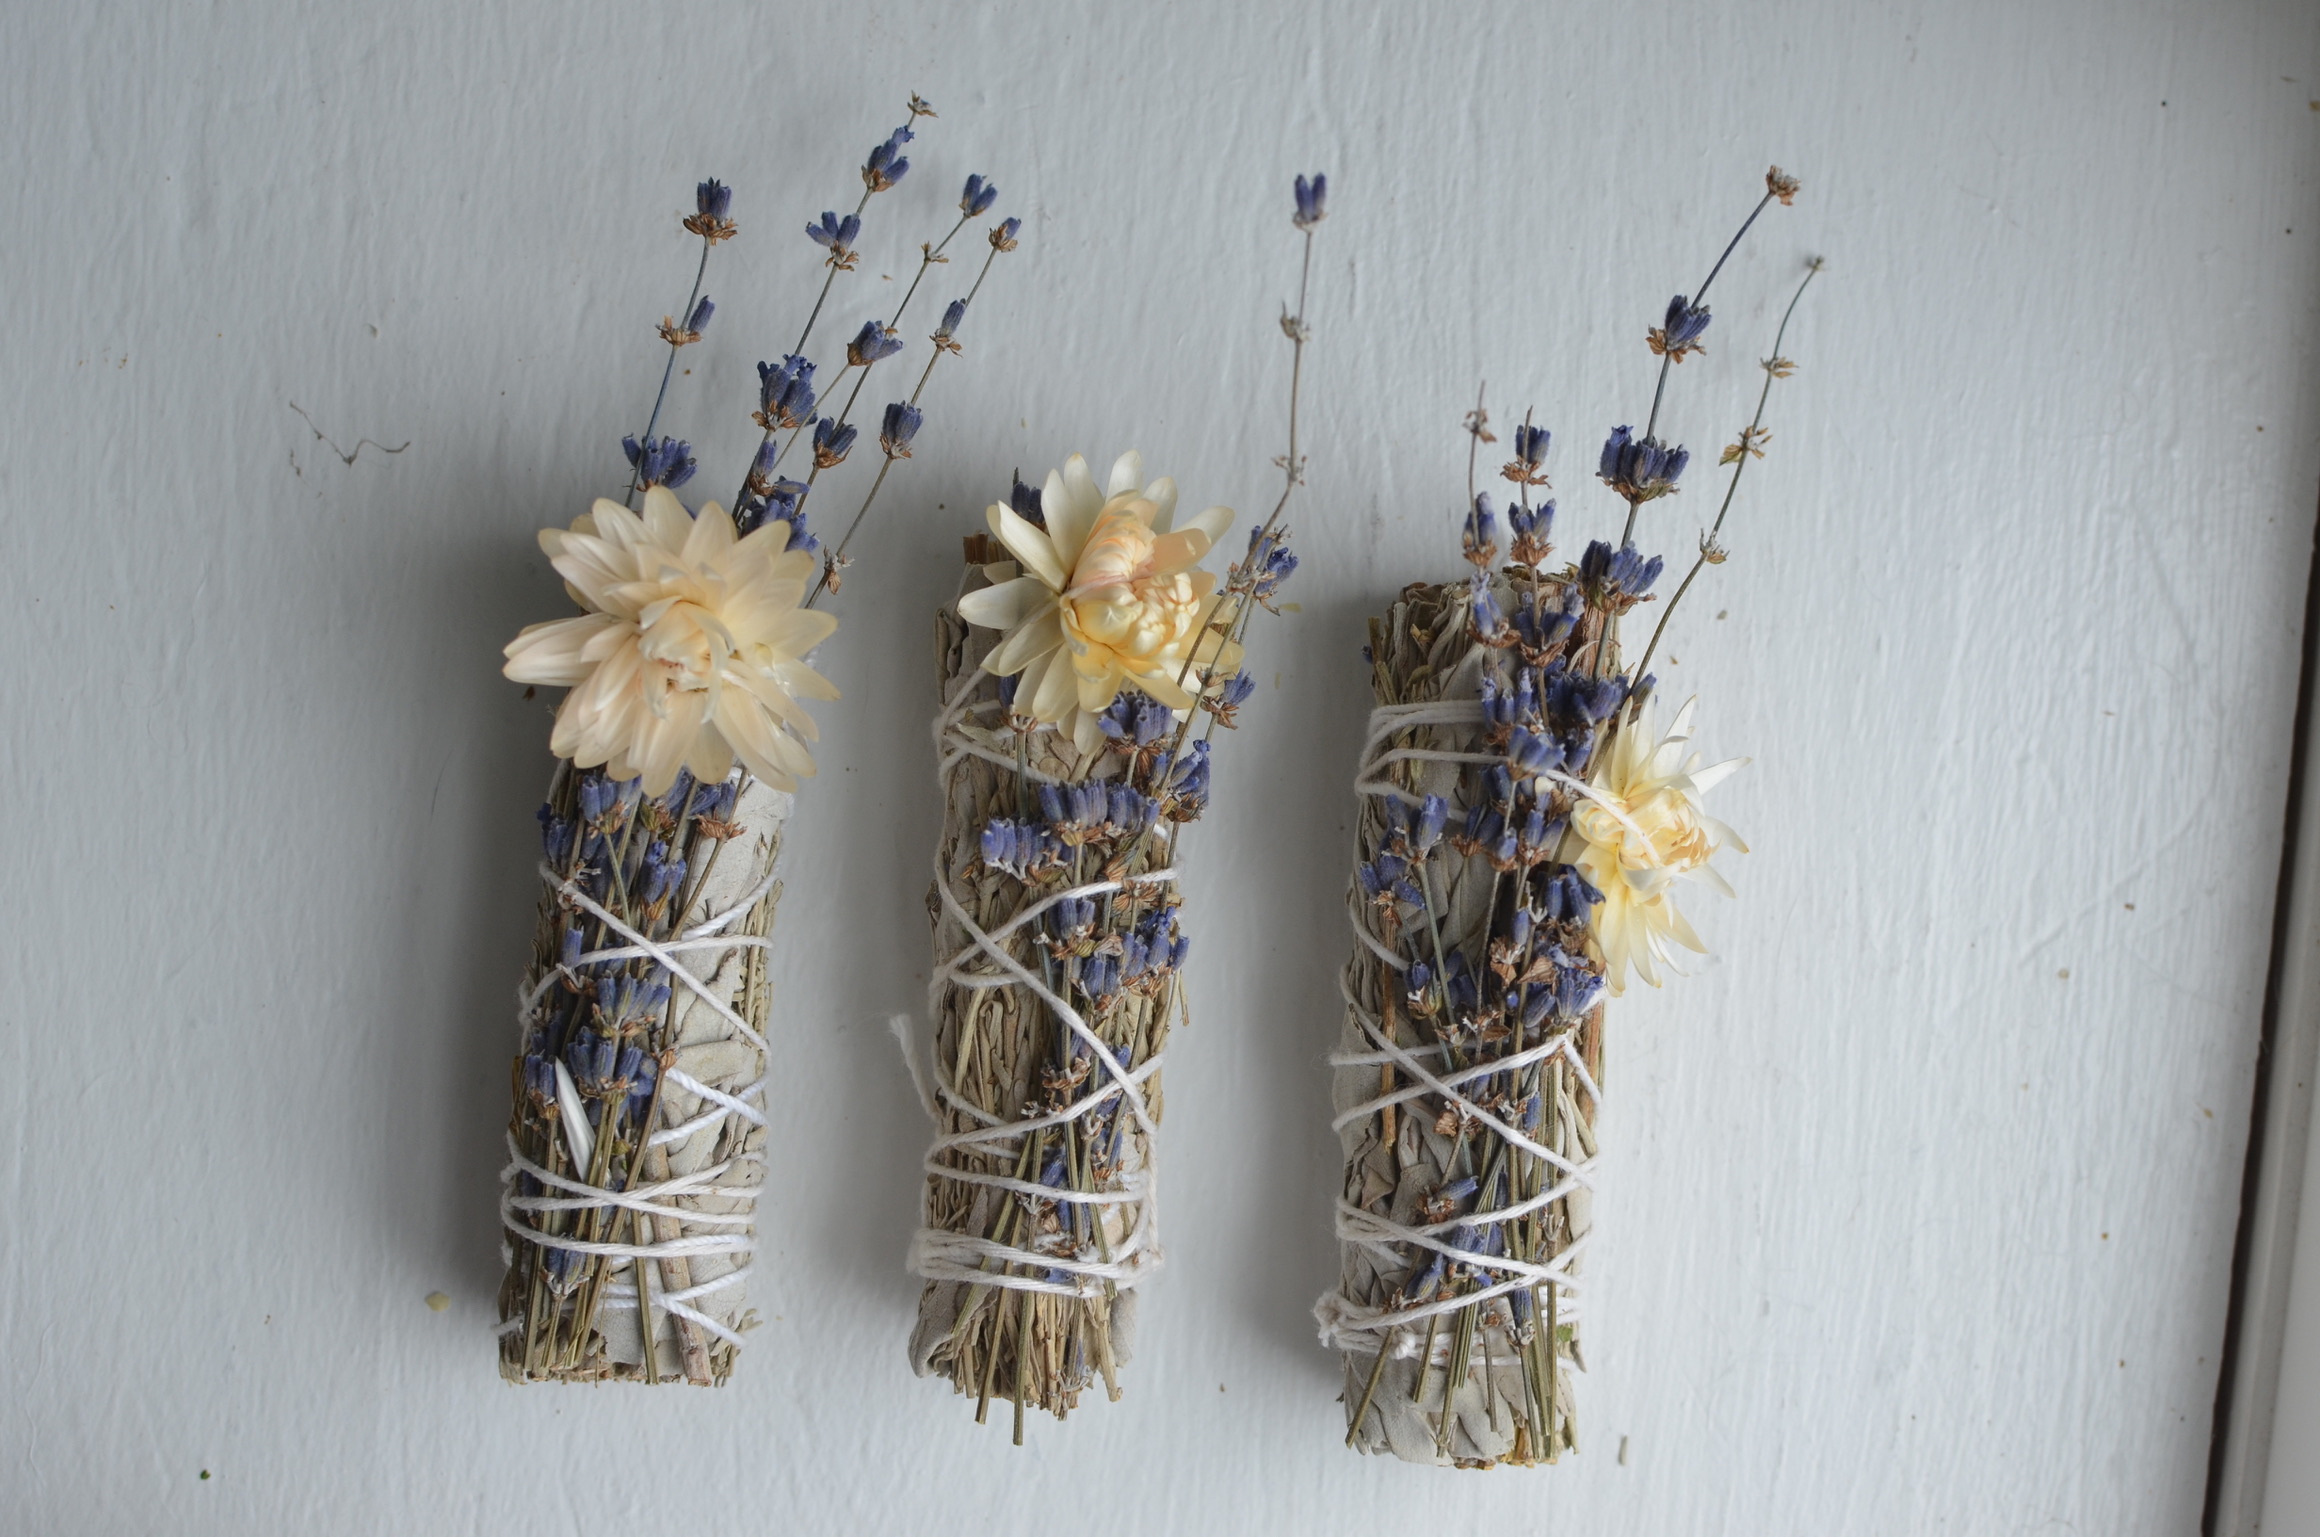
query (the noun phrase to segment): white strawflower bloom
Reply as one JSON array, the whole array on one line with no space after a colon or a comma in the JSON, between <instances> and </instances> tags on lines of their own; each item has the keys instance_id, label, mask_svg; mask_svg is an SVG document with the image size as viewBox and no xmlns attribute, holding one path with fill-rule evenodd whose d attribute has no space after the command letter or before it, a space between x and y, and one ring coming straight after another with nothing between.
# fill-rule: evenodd
<instances>
[{"instance_id":1,"label":"white strawflower bloom","mask_svg":"<svg viewBox=\"0 0 2320 1537\"><path fill-rule=\"evenodd\" d=\"M806 744L819 735L799 699L835 699L838 691L802 659L837 627L835 617L801 608L817 569L811 554L787 549L791 525L774 519L744 537L715 502L693 517L666 486L648 488L642 514L602 498L567 530L542 530L539 542L585 615L529 626L506 647L505 675L517 681L570 688L557 714L551 749L584 769L603 765L616 780L641 776L646 794L664 793L683 767L709 784L724 780L737 757L756 777L785 790L815 772Z\"/></svg>"},{"instance_id":2,"label":"white strawflower bloom","mask_svg":"<svg viewBox=\"0 0 2320 1537\"><path fill-rule=\"evenodd\" d=\"M1115 461L1106 491L1098 490L1084 458L1076 454L1046 480L1041 500L1044 530L1002 504L988 508L988 524L1015 560L985 568L994 584L963 597L958 611L969 623L1008 632L982 665L1001 677L1020 673L1013 709L1054 725L1084 753L1102 739L1096 717L1130 684L1177 712L1190 710L1208 672L1237 668L1242 650L1209 626L1218 606L1215 573L1194 569L1232 521L1232 509L1212 506L1175 529L1176 486L1166 476L1144 486L1141 456L1132 450Z\"/></svg>"},{"instance_id":3,"label":"white strawflower bloom","mask_svg":"<svg viewBox=\"0 0 2320 1537\"><path fill-rule=\"evenodd\" d=\"M1724 846L1745 854L1748 848L1731 828L1706 813L1700 795L1750 760L1739 758L1704 767L1699 754L1685 755L1696 700L1685 703L1665 737L1655 737L1655 714L1648 702L1640 719L1620 728L1589 780L1596 797L1575 796L1569 824L1578 851L1569 859L1604 897L1592 910L1592 925L1606 965L1605 979L1611 994L1621 994L1629 968L1648 985L1659 986L1658 966L1674 969L1676 944L1705 955L1706 949L1674 902L1675 883L1694 878L1729 896L1733 890L1709 861Z\"/></svg>"}]
</instances>

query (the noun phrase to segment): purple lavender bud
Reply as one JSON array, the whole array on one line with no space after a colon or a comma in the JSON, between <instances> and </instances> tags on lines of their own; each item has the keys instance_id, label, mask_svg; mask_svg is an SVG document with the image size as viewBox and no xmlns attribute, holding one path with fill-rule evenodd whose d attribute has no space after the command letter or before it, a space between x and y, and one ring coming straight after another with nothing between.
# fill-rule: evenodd
<instances>
[{"instance_id":1,"label":"purple lavender bud","mask_svg":"<svg viewBox=\"0 0 2320 1537\"><path fill-rule=\"evenodd\" d=\"M1512 733L1507 750L1508 759L1517 771L1527 776L1538 776L1558 769L1562 763L1563 755L1560 745L1553 740L1539 736L1527 729L1518 727Z\"/></svg>"},{"instance_id":2,"label":"purple lavender bud","mask_svg":"<svg viewBox=\"0 0 2320 1537\"><path fill-rule=\"evenodd\" d=\"M770 431L777 427L793 428L809 418L815 402L813 383L815 365L801 354L786 355L779 365L759 362L761 410L766 419L762 424Z\"/></svg>"},{"instance_id":3,"label":"purple lavender bud","mask_svg":"<svg viewBox=\"0 0 2320 1537\"><path fill-rule=\"evenodd\" d=\"M1689 304L1686 295L1678 294L1669 303L1662 326L1651 331L1648 340L1652 352L1680 363L1691 351L1701 350L1699 339L1709 327L1710 313L1706 307Z\"/></svg>"},{"instance_id":4,"label":"purple lavender bud","mask_svg":"<svg viewBox=\"0 0 2320 1537\"><path fill-rule=\"evenodd\" d=\"M1628 426L1620 426L1609 436L1599 457L1599 476L1618 493L1633 502L1647 501L1673 492L1688 462L1688 451L1680 447L1670 448L1651 436L1637 441Z\"/></svg>"},{"instance_id":5,"label":"purple lavender bud","mask_svg":"<svg viewBox=\"0 0 2320 1537\"><path fill-rule=\"evenodd\" d=\"M906 402L893 402L885 408L880 439L881 449L889 459L909 456L909 446L923 423L923 414L920 409Z\"/></svg>"},{"instance_id":6,"label":"purple lavender bud","mask_svg":"<svg viewBox=\"0 0 2320 1537\"><path fill-rule=\"evenodd\" d=\"M1195 808L1206 801L1209 791L1209 769L1210 745L1205 739L1191 743L1189 757L1176 765L1170 776L1169 789L1179 801Z\"/></svg>"},{"instance_id":7,"label":"purple lavender bud","mask_svg":"<svg viewBox=\"0 0 2320 1537\"><path fill-rule=\"evenodd\" d=\"M769 435L761 444L753 458L749 474L752 479L771 478L781 457L781 445Z\"/></svg>"},{"instance_id":8,"label":"purple lavender bud","mask_svg":"<svg viewBox=\"0 0 2320 1537\"><path fill-rule=\"evenodd\" d=\"M640 1123L651 1108L658 1077L657 1065L652 1058L633 1047L623 1051L620 1075L630 1083L625 1109L632 1122Z\"/></svg>"},{"instance_id":9,"label":"purple lavender bud","mask_svg":"<svg viewBox=\"0 0 2320 1537\"><path fill-rule=\"evenodd\" d=\"M813 438L815 463L819 466L826 468L842 463L853 445L858 434L855 427L838 423L834 418L824 417L816 422Z\"/></svg>"},{"instance_id":10,"label":"purple lavender bud","mask_svg":"<svg viewBox=\"0 0 2320 1537\"><path fill-rule=\"evenodd\" d=\"M1535 674L1533 669L1526 667L1518 670L1511 701L1510 714L1514 720L1522 722L1534 722L1539 719L1538 696L1534 682Z\"/></svg>"},{"instance_id":11,"label":"purple lavender bud","mask_svg":"<svg viewBox=\"0 0 2320 1537\"><path fill-rule=\"evenodd\" d=\"M1478 574L1470 593L1473 628L1477 636L1485 639L1500 636L1507 630L1507 623L1503 612L1485 580Z\"/></svg>"},{"instance_id":12,"label":"purple lavender bud","mask_svg":"<svg viewBox=\"0 0 2320 1537\"><path fill-rule=\"evenodd\" d=\"M946 340L952 337L964 318L967 311L967 300L955 299L948 305L938 326L936 338Z\"/></svg>"},{"instance_id":13,"label":"purple lavender bud","mask_svg":"<svg viewBox=\"0 0 2320 1537\"><path fill-rule=\"evenodd\" d=\"M1441 838L1446 826L1448 814L1448 802L1439 795L1430 794L1425 797L1415 820L1413 837L1418 852L1422 855L1431 850Z\"/></svg>"},{"instance_id":14,"label":"purple lavender bud","mask_svg":"<svg viewBox=\"0 0 2320 1537\"><path fill-rule=\"evenodd\" d=\"M692 478L697 469L688 443L670 438L646 438L641 443L632 436L622 439L623 451L637 472L638 484L642 487L661 485L674 489L683 485Z\"/></svg>"},{"instance_id":15,"label":"purple lavender bud","mask_svg":"<svg viewBox=\"0 0 2320 1537\"><path fill-rule=\"evenodd\" d=\"M1603 480L1612 481L1619 474L1622 460L1632 441L1632 429L1625 424L1613 429L1600 453L1598 474Z\"/></svg>"},{"instance_id":16,"label":"purple lavender bud","mask_svg":"<svg viewBox=\"0 0 2320 1537\"><path fill-rule=\"evenodd\" d=\"M825 210L818 223L807 224L805 230L811 240L829 250L835 255L849 251L859 233L861 221L858 216L851 214L841 217L834 211Z\"/></svg>"},{"instance_id":17,"label":"purple lavender bud","mask_svg":"<svg viewBox=\"0 0 2320 1537\"><path fill-rule=\"evenodd\" d=\"M1009 494L1010 509L1037 527L1044 529L1045 523L1042 492L1039 488L1027 484L1017 477ZM1125 696L1120 703L1125 703Z\"/></svg>"},{"instance_id":18,"label":"purple lavender bud","mask_svg":"<svg viewBox=\"0 0 2320 1537\"><path fill-rule=\"evenodd\" d=\"M543 856L551 866L560 868L568 863L577 835L577 828L571 819L552 815L548 807L542 806L540 816L542 834Z\"/></svg>"},{"instance_id":19,"label":"purple lavender bud","mask_svg":"<svg viewBox=\"0 0 2320 1537\"><path fill-rule=\"evenodd\" d=\"M706 295L699 299L687 320L684 329L689 332L697 335L705 331L715 311L715 305Z\"/></svg>"},{"instance_id":20,"label":"purple lavender bud","mask_svg":"<svg viewBox=\"0 0 2320 1537\"><path fill-rule=\"evenodd\" d=\"M1599 723L1617 710L1626 697L1627 687L1625 680L1617 675L1602 678L1583 680L1575 687L1575 698L1579 711L1589 723Z\"/></svg>"},{"instance_id":21,"label":"purple lavender bud","mask_svg":"<svg viewBox=\"0 0 2320 1537\"><path fill-rule=\"evenodd\" d=\"M872 150L862 170L863 182L873 192L887 190L898 183L909 170L909 162L900 151L914 136L908 125L897 128L889 138Z\"/></svg>"},{"instance_id":22,"label":"purple lavender bud","mask_svg":"<svg viewBox=\"0 0 2320 1537\"><path fill-rule=\"evenodd\" d=\"M1492 502L1487 492L1476 496L1462 529L1462 548L1465 559L1479 568L1487 569L1498 554L1496 520Z\"/></svg>"},{"instance_id":23,"label":"purple lavender bud","mask_svg":"<svg viewBox=\"0 0 2320 1537\"><path fill-rule=\"evenodd\" d=\"M1631 545L1624 545L1615 553L1606 541L1591 541L1579 565L1580 582L1592 599L1600 604L1624 606L1646 595L1661 573L1664 564L1660 557L1643 558Z\"/></svg>"},{"instance_id":24,"label":"purple lavender bud","mask_svg":"<svg viewBox=\"0 0 2320 1537\"><path fill-rule=\"evenodd\" d=\"M1292 223L1301 230L1308 230L1326 217L1327 175L1318 173L1309 178L1301 174L1296 177L1294 187L1296 210Z\"/></svg>"},{"instance_id":25,"label":"purple lavender bud","mask_svg":"<svg viewBox=\"0 0 2320 1537\"><path fill-rule=\"evenodd\" d=\"M723 220L728 214L732 197L731 189L712 177L697 184L697 212L708 219Z\"/></svg>"},{"instance_id":26,"label":"purple lavender bud","mask_svg":"<svg viewBox=\"0 0 2320 1537\"><path fill-rule=\"evenodd\" d=\"M610 1078L615 1058L615 1047L613 1041L593 1031L581 1031L566 1048L565 1062L573 1077L583 1089L596 1090Z\"/></svg>"},{"instance_id":27,"label":"purple lavender bud","mask_svg":"<svg viewBox=\"0 0 2320 1537\"><path fill-rule=\"evenodd\" d=\"M1138 747L1146 747L1157 741L1173 727L1173 716L1166 706L1148 696L1138 695L1135 704L1136 715L1134 733Z\"/></svg>"},{"instance_id":28,"label":"purple lavender bud","mask_svg":"<svg viewBox=\"0 0 2320 1537\"><path fill-rule=\"evenodd\" d=\"M1534 472L1542 466L1551 442L1551 432L1547 429L1526 424L1518 424L1514 430L1514 450L1516 459Z\"/></svg>"},{"instance_id":29,"label":"purple lavender bud","mask_svg":"<svg viewBox=\"0 0 2320 1537\"><path fill-rule=\"evenodd\" d=\"M1022 222L1019 217L1010 216L992 229L989 238L991 245L998 251L1010 251L1016 248Z\"/></svg>"},{"instance_id":30,"label":"purple lavender bud","mask_svg":"<svg viewBox=\"0 0 2320 1537\"><path fill-rule=\"evenodd\" d=\"M864 367L891 356L903 349L902 341L875 321L866 322L861 330L847 345L847 355L850 366Z\"/></svg>"},{"instance_id":31,"label":"purple lavender bud","mask_svg":"<svg viewBox=\"0 0 2320 1537\"><path fill-rule=\"evenodd\" d=\"M965 183L959 205L963 214L969 217L978 217L987 211L997 197L997 189L979 174L970 174Z\"/></svg>"}]
</instances>

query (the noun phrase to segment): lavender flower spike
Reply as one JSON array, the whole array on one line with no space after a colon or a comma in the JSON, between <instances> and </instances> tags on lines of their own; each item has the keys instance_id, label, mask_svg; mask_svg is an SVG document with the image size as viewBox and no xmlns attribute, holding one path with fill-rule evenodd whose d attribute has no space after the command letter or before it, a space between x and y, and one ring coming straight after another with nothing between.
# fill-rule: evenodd
<instances>
[{"instance_id":1,"label":"lavender flower spike","mask_svg":"<svg viewBox=\"0 0 2320 1537\"><path fill-rule=\"evenodd\" d=\"M857 429L849 424L841 424L835 418L823 417L815 424L813 458L817 469L833 468L842 463L850 451L857 437Z\"/></svg>"},{"instance_id":2,"label":"lavender flower spike","mask_svg":"<svg viewBox=\"0 0 2320 1537\"><path fill-rule=\"evenodd\" d=\"M708 241L712 245L735 234L737 226L727 217L732 197L731 189L712 177L699 183L696 190L696 212L682 221L684 228Z\"/></svg>"},{"instance_id":3,"label":"lavender flower spike","mask_svg":"<svg viewBox=\"0 0 2320 1537\"><path fill-rule=\"evenodd\" d=\"M779 429L793 429L810 419L815 402L813 383L815 365L801 354L786 355L778 366L767 362L759 362L761 408L753 418L769 432Z\"/></svg>"},{"instance_id":4,"label":"lavender flower spike","mask_svg":"<svg viewBox=\"0 0 2320 1537\"><path fill-rule=\"evenodd\" d=\"M860 231L861 222L858 216L849 213L842 218L833 211L825 211L818 223L809 224L804 228L809 238L829 251L828 264L847 271L853 267L858 254L851 248Z\"/></svg>"},{"instance_id":5,"label":"lavender flower spike","mask_svg":"<svg viewBox=\"0 0 2320 1537\"><path fill-rule=\"evenodd\" d=\"M1630 426L1616 427L1604 445L1599 461L1599 476L1619 494L1632 502L1644 502L1673 492L1689 460L1688 451L1680 447L1669 448L1654 437L1634 438Z\"/></svg>"},{"instance_id":6,"label":"lavender flower spike","mask_svg":"<svg viewBox=\"0 0 2320 1537\"><path fill-rule=\"evenodd\" d=\"M956 353L960 350L955 338L955 331L963 321L968 307L966 299L953 299L947 307L936 331L931 338L937 346L944 350Z\"/></svg>"},{"instance_id":7,"label":"lavender flower spike","mask_svg":"<svg viewBox=\"0 0 2320 1537\"><path fill-rule=\"evenodd\" d=\"M959 205L962 213L968 217L977 217L988 211L996 199L997 189L978 173L968 175Z\"/></svg>"},{"instance_id":8,"label":"lavender flower spike","mask_svg":"<svg viewBox=\"0 0 2320 1537\"><path fill-rule=\"evenodd\" d=\"M923 412L907 402L894 402L887 406L884 413L880 442L883 452L890 459L910 456L910 444L923 423Z\"/></svg>"},{"instance_id":9,"label":"lavender flower spike","mask_svg":"<svg viewBox=\"0 0 2320 1537\"><path fill-rule=\"evenodd\" d=\"M1685 295L1679 293L1670 301L1663 326L1654 328L1646 338L1653 354L1664 356L1671 362L1680 362L1691 353L1705 350L1699 340L1710 324L1710 313L1707 307L1689 304Z\"/></svg>"},{"instance_id":10,"label":"lavender flower spike","mask_svg":"<svg viewBox=\"0 0 2320 1537\"><path fill-rule=\"evenodd\" d=\"M901 351L904 344L898 337L874 321L868 321L847 345L847 357L850 366L865 367Z\"/></svg>"},{"instance_id":11,"label":"lavender flower spike","mask_svg":"<svg viewBox=\"0 0 2320 1537\"><path fill-rule=\"evenodd\" d=\"M1293 223L1299 229L1306 231L1326 217L1327 175L1318 173L1309 178L1303 175L1297 176L1294 187L1296 207Z\"/></svg>"},{"instance_id":12,"label":"lavender flower spike","mask_svg":"<svg viewBox=\"0 0 2320 1537\"><path fill-rule=\"evenodd\" d=\"M1492 502L1487 492L1476 495L1462 531L1462 548L1465 559L1480 570L1487 570L1495 560L1498 554L1496 518Z\"/></svg>"},{"instance_id":13,"label":"lavender flower spike","mask_svg":"<svg viewBox=\"0 0 2320 1537\"><path fill-rule=\"evenodd\" d=\"M1578 565L1579 582L1592 602L1621 612L1641 600L1655 583L1663 568L1662 557L1643 558L1630 543L1615 552L1606 541L1592 541Z\"/></svg>"},{"instance_id":14,"label":"lavender flower spike","mask_svg":"<svg viewBox=\"0 0 2320 1537\"><path fill-rule=\"evenodd\" d=\"M687 442L666 437L658 438L647 437L641 443L631 435L621 441L627 460L637 469L639 486L662 485L674 489L688 482L698 469Z\"/></svg>"},{"instance_id":15,"label":"lavender flower spike","mask_svg":"<svg viewBox=\"0 0 2320 1537\"><path fill-rule=\"evenodd\" d=\"M902 156L902 146L915 137L908 126L897 128L889 138L871 151L861 173L865 186L873 193L889 189L898 183L908 171L910 162Z\"/></svg>"},{"instance_id":16,"label":"lavender flower spike","mask_svg":"<svg viewBox=\"0 0 2320 1537\"><path fill-rule=\"evenodd\" d=\"M1514 428L1515 457L1502 467L1502 477L1521 485L1549 485L1542 467L1551 441L1551 434L1547 429L1523 423Z\"/></svg>"}]
</instances>

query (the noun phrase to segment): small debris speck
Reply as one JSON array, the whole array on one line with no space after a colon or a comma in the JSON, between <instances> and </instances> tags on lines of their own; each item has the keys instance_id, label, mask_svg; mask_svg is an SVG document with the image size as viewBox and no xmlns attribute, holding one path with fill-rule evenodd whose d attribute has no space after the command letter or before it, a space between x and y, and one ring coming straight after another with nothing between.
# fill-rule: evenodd
<instances>
[{"instance_id":1,"label":"small debris speck","mask_svg":"<svg viewBox=\"0 0 2320 1537\"><path fill-rule=\"evenodd\" d=\"M202 1469L199 1473L199 1479L202 1481L209 1481L212 1475L208 1469Z\"/></svg>"},{"instance_id":2,"label":"small debris speck","mask_svg":"<svg viewBox=\"0 0 2320 1537\"><path fill-rule=\"evenodd\" d=\"M1715 617L1718 621L1726 618L1728 614L1728 610L1719 610Z\"/></svg>"},{"instance_id":3,"label":"small debris speck","mask_svg":"<svg viewBox=\"0 0 2320 1537\"><path fill-rule=\"evenodd\" d=\"M2133 902L2124 903L2124 910L2132 912L2136 910L2136 906Z\"/></svg>"},{"instance_id":4,"label":"small debris speck","mask_svg":"<svg viewBox=\"0 0 2320 1537\"><path fill-rule=\"evenodd\" d=\"M1620 1439L1617 1454L1617 1462L1619 1466L1627 1466L1628 1460L1629 1438L1624 1435Z\"/></svg>"},{"instance_id":5,"label":"small debris speck","mask_svg":"<svg viewBox=\"0 0 2320 1537\"><path fill-rule=\"evenodd\" d=\"M2068 968L2059 969L2056 975L2060 980L2068 980L2071 974Z\"/></svg>"},{"instance_id":6,"label":"small debris speck","mask_svg":"<svg viewBox=\"0 0 2320 1537\"><path fill-rule=\"evenodd\" d=\"M440 1291L434 1291L427 1294L424 1300L428 1308L439 1313L447 1310L450 1305L451 1299L447 1294Z\"/></svg>"}]
</instances>

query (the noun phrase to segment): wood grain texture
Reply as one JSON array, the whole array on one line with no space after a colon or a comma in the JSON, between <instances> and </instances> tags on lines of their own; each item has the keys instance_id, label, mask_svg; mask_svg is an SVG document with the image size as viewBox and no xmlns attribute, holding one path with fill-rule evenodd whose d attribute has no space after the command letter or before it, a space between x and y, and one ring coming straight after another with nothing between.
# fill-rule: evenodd
<instances>
[{"instance_id":1,"label":"wood grain texture","mask_svg":"<svg viewBox=\"0 0 2320 1537\"><path fill-rule=\"evenodd\" d=\"M2320 18L2294 0L2053 4L1091 5L488 8L424 1L340 14L132 5L28 8L0 22L0 271L12 345L0 379L0 846L7 847L0 1296L15 1389L0 1407L13 1510L42 1531L629 1532L685 1526L1020 1531L1082 1501L1101 1464L1138 1529L1633 1532L2182 1534L2199 1509L2268 937L2319 444ZM1755 850L1697 919L1723 965L1620 1010L1610 1039L1586 1451L1553 1470L1470 1478L1345 1455L1336 1368L1306 1310L1335 1273L1329 1096L1366 617L1412 576L1451 577L1472 391L1554 427L1565 545L1617 527L1586 471L1602 432L1647 404L1646 328L1696 280L1773 160L1806 180L1718 279L1708 353L1679 371L1668 422L1699 450L1730 438L1797 263L1826 253L1721 570L1670 634L1666 690L1700 694L1702 749L1756 758L1717 798ZM700 175L731 181L742 234L710 268L717 323L670 400L717 496L741 474L753 364L793 339L814 275L800 226L841 199L911 88L940 108L837 316L858 327L971 170L992 175L1027 239L989 285L840 599L819 777L801 799L774 975L773 1177L743 1412L700 1396L505 1391L489 1345L510 996L524 964L548 714L496 675L502 641L566 604L531 537L619 481L692 255L675 223ZM883 1019L923 998L926 859L937 833L924 636L976 515L1009 474L1134 445L1196 505L1265 506L1289 358L1274 321L1295 280L1288 178L1322 168L1335 188L1314 271L1300 615L1252 631L1253 698L1187 855L1192 1017L1169 1062L1168 1268L1145 1296L1135 1392L1009 1449L903 1362L923 1126ZM1689 549L1691 494L1646 512L1645 538ZM612 1445L690 1470L682 1487L607 1470Z\"/></svg>"}]
</instances>

